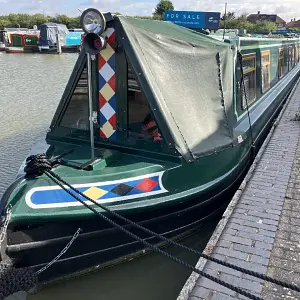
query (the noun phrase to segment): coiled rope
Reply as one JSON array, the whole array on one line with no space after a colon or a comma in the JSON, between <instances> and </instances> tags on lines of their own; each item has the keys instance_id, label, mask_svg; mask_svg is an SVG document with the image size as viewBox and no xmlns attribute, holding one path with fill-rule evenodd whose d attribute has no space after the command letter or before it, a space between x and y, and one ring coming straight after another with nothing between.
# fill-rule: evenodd
<instances>
[{"instance_id":1,"label":"coiled rope","mask_svg":"<svg viewBox=\"0 0 300 300\"><path fill-rule=\"evenodd\" d=\"M177 263L182 265L198 274L211 280L236 292L251 299L260 300L263 299L233 285L227 283L198 269L191 265L173 256L148 242L124 228L82 200L76 195L72 193L69 189L73 190L74 192L83 197L105 211L118 218L137 228L162 240L168 243L190 252L198 255L203 258L221 265L244 273L295 291L300 292L300 288L296 285L284 281L278 280L266 275L243 268L220 260L209 256L193 249L187 247L163 236L152 231L128 219L104 206L80 192L80 191L73 187L58 175L51 170L54 163L48 160L44 153L32 156L27 158L24 170L26 173L26 177L34 177L42 175L43 173L79 202L98 216L131 237L153 250L163 255Z\"/></svg>"}]
</instances>

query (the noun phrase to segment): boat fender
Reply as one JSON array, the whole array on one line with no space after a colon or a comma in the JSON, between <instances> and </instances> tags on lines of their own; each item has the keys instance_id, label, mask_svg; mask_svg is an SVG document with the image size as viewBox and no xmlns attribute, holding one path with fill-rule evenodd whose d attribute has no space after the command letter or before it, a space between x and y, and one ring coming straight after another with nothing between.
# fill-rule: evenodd
<instances>
[{"instance_id":1,"label":"boat fender","mask_svg":"<svg viewBox=\"0 0 300 300\"><path fill-rule=\"evenodd\" d=\"M13 266L0 262L0 300L2 300L18 292L23 291L28 292L36 286L38 282L38 277L34 270L30 268L14 268Z\"/></svg>"}]
</instances>

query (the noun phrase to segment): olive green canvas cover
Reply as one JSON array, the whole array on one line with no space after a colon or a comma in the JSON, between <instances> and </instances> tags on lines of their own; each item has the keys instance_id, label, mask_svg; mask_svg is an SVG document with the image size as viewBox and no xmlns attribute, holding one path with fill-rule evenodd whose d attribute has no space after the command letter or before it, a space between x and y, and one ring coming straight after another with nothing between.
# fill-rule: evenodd
<instances>
[{"instance_id":1,"label":"olive green canvas cover","mask_svg":"<svg viewBox=\"0 0 300 300\"><path fill-rule=\"evenodd\" d=\"M131 62L136 73L140 84L148 100L152 110L159 124L165 123L171 135L173 142L180 153L190 162L202 156L216 152L233 145L233 95L234 53L229 44L214 39L208 36L176 25L168 22L138 19L120 16L115 19L123 28L122 38L126 54Z\"/></svg>"}]
</instances>

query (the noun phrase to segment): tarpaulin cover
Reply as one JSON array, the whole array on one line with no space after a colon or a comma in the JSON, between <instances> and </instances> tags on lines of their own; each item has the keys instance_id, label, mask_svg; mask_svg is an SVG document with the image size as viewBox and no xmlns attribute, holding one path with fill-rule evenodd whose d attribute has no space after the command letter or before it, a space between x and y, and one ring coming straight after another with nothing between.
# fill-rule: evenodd
<instances>
[{"instance_id":1,"label":"tarpaulin cover","mask_svg":"<svg viewBox=\"0 0 300 300\"><path fill-rule=\"evenodd\" d=\"M60 37L61 45L65 45L66 34L70 33L69 32L68 29L65 24L60 24L48 22L49 23L45 23L40 26L40 37L39 42L40 46L54 46L56 43L56 36L59 32Z\"/></svg>"},{"instance_id":2,"label":"tarpaulin cover","mask_svg":"<svg viewBox=\"0 0 300 300\"><path fill-rule=\"evenodd\" d=\"M156 107L167 125L177 148L183 156L193 159L219 151L233 145L233 107L233 85L234 55L229 44L219 41L208 36L167 22L137 19L125 17L118 17L128 42L125 48L128 58L132 55L137 58L137 64L142 73L139 78L141 87L150 86L152 93L148 95L145 93L151 107ZM137 68L133 63L133 69Z\"/></svg>"}]
</instances>

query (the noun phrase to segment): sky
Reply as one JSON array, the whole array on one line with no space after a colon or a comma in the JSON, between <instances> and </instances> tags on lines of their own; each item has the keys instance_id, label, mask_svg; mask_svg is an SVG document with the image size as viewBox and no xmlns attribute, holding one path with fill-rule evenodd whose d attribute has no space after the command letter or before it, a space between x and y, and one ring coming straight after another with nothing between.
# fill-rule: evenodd
<instances>
[{"instance_id":1,"label":"sky","mask_svg":"<svg viewBox=\"0 0 300 300\"><path fill-rule=\"evenodd\" d=\"M128 15L151 15L158 1L159 0L0 0L0 14L17 13L43 13L48 15L65 14L72 16L77 16L81 14L78 10L90 7L94 7L106 12L119 12ZM245 13L257 13L258 10L262 13L273 13L278 15L288 22L293 18L300 19L300 0L243 0L228 0L228 11L234 11L238 14ZM209 11L224 11L224 3L226 0L172 0L176 10Z\"/></svg>"}]
</instances>

